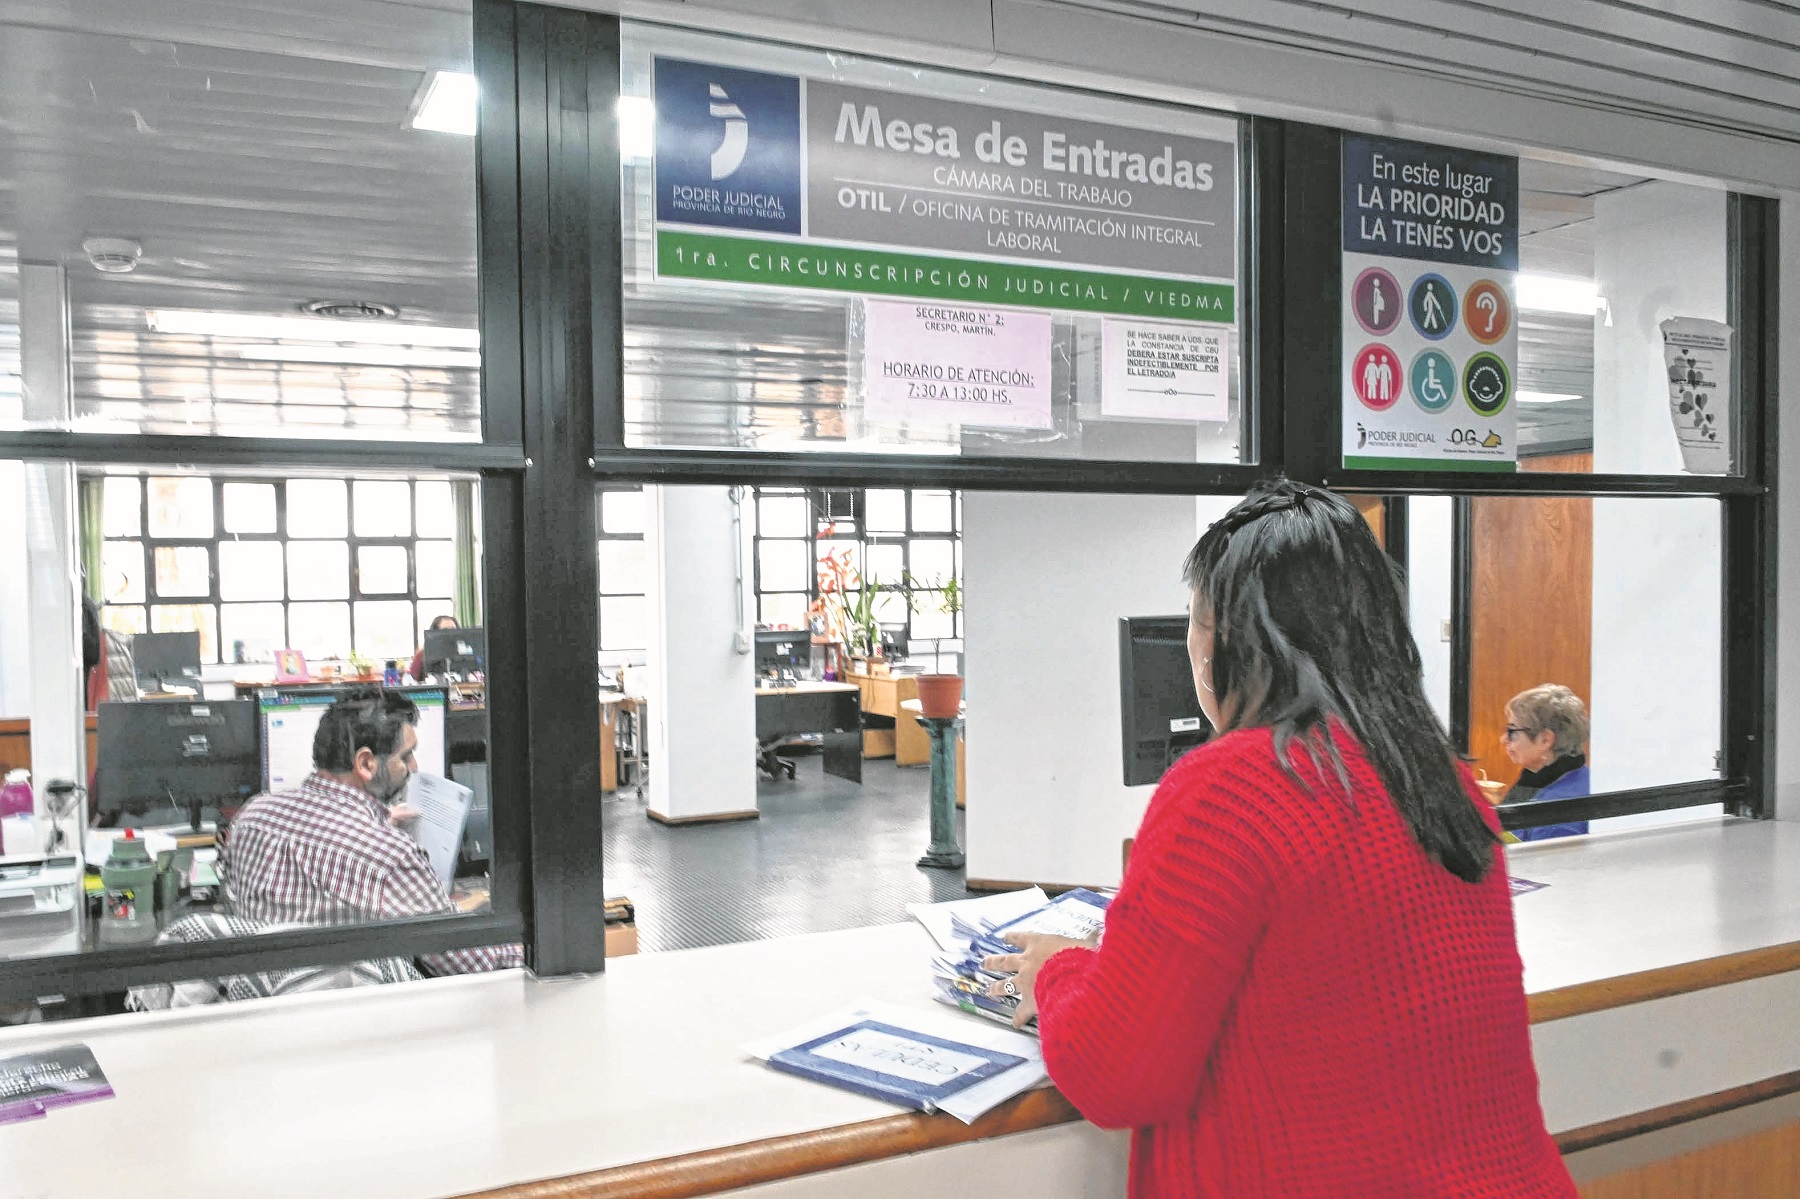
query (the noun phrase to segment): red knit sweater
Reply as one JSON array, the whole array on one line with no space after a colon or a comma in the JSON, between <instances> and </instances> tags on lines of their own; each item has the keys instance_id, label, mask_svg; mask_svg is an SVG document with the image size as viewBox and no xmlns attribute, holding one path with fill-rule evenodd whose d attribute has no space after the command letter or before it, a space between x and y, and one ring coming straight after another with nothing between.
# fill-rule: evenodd
<instances>
[{"instance_id":1,"label":"red knit sweater","mask_svg":"<svg viewBox=\"0 0 1800 1199\"><path fill-rule=\"evenodd\" d=\"M1380 1199L1572 1199L1577 1194L1541 1117L1504 859L1475 885L1456 878L1421 851L1369 763L1347 735L1338 738L1354 792L1347 798L1329 762L1323 781L1300 744L1290 748L1299 782L1277 763L1269 729L1232 733L1184 757L1165 777L1149 805L1099 950L1064 950L1046 962L1035 985L1044 1055L1052 1079L1089 1120L1102 1127L1133 1129L1130 1195L1137 1197Z\"/></svg>"}]
</instances>

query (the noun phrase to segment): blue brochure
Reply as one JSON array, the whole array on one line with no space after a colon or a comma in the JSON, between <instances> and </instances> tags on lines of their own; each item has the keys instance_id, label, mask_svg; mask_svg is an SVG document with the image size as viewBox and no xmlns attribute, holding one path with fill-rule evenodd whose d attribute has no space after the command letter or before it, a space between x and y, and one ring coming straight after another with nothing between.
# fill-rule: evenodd
<instances>
[{"instance_id":1,"label":"blue brochure","mask_svg":"<svg viewBox=\"0 0 1800 1199\"><path fill-rule=\"evenodd\" d=\"M934 1111L944 1099L1026 1062L1025 1058L965 1043L948 1040L874 1020L865 1020L770 1055L768 1064L780 1070L923 1111Z\"/></svg>"}]
</instances>

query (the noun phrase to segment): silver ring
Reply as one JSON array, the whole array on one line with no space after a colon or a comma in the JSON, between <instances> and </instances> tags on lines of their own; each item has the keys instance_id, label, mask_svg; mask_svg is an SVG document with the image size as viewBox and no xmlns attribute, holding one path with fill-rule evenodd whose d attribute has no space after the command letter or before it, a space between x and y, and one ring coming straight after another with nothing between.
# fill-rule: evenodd
<instances>
[{"instance_id":1,"label":"silver ring","mask_svg":"<svg viewBox=\"0 0 1800 1199\"><path fill-rule=\"evenodd\" d=\"M1019 992L1014 979L1008 978L1002 984L1002 990L1005 995L1014 998L1019 998Z\"/></svg>"}]
</instances>

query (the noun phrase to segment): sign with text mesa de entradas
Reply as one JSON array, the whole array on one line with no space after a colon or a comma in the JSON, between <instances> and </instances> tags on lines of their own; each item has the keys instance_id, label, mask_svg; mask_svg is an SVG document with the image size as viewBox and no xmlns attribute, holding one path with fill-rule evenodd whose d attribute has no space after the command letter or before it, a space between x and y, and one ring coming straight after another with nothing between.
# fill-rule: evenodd
<instances>
[{"instance_id":1,"label":"sign with text mesa de entradas","mask_svg":"<svg viewBox=\"0 0 1800 1199\"><path fill-rule=\"evenodd\" d=\"M907 294L1217 321L1235 320L1237 164L1232 142L661 57L655 62L655 197L660 275L879 294ZM787 249L820 251L807 268L773 273L758 266L777 240ZM875 261L845 253L860 249L902 253L910 271L882 271L875 287L866 279ZM706 233L706 255L692 252L702 243L665 235ZM961 280L955 291L944 291L931 280Z\"/></svg>"}]
</instances>

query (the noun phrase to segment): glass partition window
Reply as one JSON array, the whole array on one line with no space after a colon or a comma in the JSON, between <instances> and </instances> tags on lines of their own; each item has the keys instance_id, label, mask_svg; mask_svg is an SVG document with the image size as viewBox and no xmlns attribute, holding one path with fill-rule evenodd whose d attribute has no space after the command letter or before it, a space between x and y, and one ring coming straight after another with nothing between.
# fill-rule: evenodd
<instances>
[{"instance_id":1,"label":"glass partition window","mask_svg":"<svg viewBox=\"0 0 1800 1199\"><path fill-rule=\"evenodd\" d=\"M86 480L80 502L97 507L101 537L88 572L105 626L121 633L197 630L206 663L268 662L279 648L296 648L310 660L346 659L353 654L375 661L411 659L421 629L436 616L454 613L459 579L453 488L473 486L448 480L226 479L212 476L108 475Z\"/></svg>"},{"instance_id":2,"label":"glass partition window","mask_svg":"<svg viewBox=\"0 0 1800 1199\"><path fill-rule=\"evenodd\" d=\"M1519 375L1521 469L1649 475L1742 473L1736 400L1724 389L1690 385L1685 364L1679 379L1670 374L1676 321L1725 323L1728 264L1726 193L1719 189L1527 160L1521 162L1522 198Z\"/></svg>"},{"instance_id":3,"label":"glass partition window","mask_svg":"<svg viewBox=\"0 0 1800 1199\"><path fill-rule=\"evenodd\" d=\"M311 23L246 11L241 18L263 32L237 42L148 35L141 19L95 10L76 28L0 24L0 41L24 60L62 66L0 90L0 157L16 164L0 223L30 221L26 229L0 227L0 247L28 246L31 259L66 263L73 412L30 424L104 432L474 441L480 437L476 264L476 172L473 111L462 133L420 122L421 100L440 71L465 79L472 66L472 20L467 3L429 5L396 22L378 18L379 5L348 4L343 20ZM0 424L26 424L18 378L21 315L11 260L0 264Z\"/></svg>"},{"instance_id":4,"label":"glass partition window","mask_svg":"<svg viewBox=\"0 0 1800 1199\"><path fill-rule=\"evenodd\" d=\"M1236 463L1244 460L1240 387L1238 126L1231 118L1050 88L668 30L627 27L619 108L623 179L625 445ZM722 89L754 132L731 162L712 153Z\"/></svg>"},{"instance_id":5,"label":"glass partition window","mask_svg":"<svg viewBox=\"0 0 1800 1199\"><path fill-rule=\"evenodd\" d=\"M650 634L646 595L652 588L644 534L646 496L641 488L602 488L597 492L598 512L597 576L599 593L600 652L631 657L641 655L649 646Z\"/></svg>"}]
</instances>

